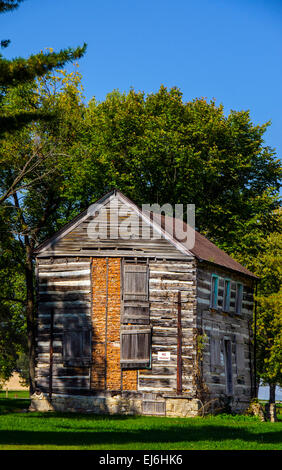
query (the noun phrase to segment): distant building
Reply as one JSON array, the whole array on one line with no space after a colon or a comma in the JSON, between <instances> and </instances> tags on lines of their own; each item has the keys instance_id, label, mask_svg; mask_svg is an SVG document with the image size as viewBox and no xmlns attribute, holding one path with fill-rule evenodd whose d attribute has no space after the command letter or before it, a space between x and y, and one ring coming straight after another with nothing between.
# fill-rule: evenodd
<instances>
[{"instance_id":1,"label":"distant building","mask_svg":"<svg viewBox=\"0 0 282 470\"><path fill-rule=\"evenodd\" d=\"M12 391L16 391L29 390L29 388L28 386L24 384L23 380L20 376L18 372L14 372L13 374L8 381L4 382L3 386L2 384L2 389L5 390Z\"/></svg>"}]
</instances>

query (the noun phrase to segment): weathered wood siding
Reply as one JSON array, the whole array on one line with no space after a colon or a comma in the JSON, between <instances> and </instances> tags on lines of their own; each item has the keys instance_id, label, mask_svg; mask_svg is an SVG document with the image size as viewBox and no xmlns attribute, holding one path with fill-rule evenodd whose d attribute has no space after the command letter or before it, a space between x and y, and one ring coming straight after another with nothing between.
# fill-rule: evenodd
<instances>
[{"instance_id":1,"label":"weathered wood siding","mask_svg":"<svg viewBox=\"0 0 282 470\"><path fill-rule=\"evenodd\" d=\"M105 206L105 211L99 220L102 222L99 224L100 239L91 238L96 229L94 223L97 217L91 214L81 222L81 223L45 251L43 251L37 256L44 257L53 255L56 256L64 256L68 255L79 256L83 255L87 256L116 257L128 256L141 257L158 257L178 259L185 259L186 255L181 252L167 240L164 237L152 238L153 230L150 226L142 225L142 219L131 209L130 209L117 199L116 202L116 217L112 206L109 202ZM118 231L123 226L126 231L126 225L127 223L131 234L131 238L125 239L120 236L123 232ZM110 207L111 211L112 219L110 219Z\"/></svg>"},{"instance_id":2,"label":"weathered wood siding","mask_svg":"<svg viewBox=\"0 0 282 470\"><path fill-rule=\"evenodd\" d=\"M252 281L245 277L206 263L197 266L194 258L186 258L185 262L181 260L149 260L149 325L152 329L151 368L135 371L123 370L121 384L117 387L126 390L134 389L138 392L166 395L176 395L177 379L177 295L181 291L182 335L182 358L183 364L182 377L183 393L194 397L196 391L193 379L196 356L195 331L202 331L205 336L205 346L203 356L203 377L213 397L227 395L226 372L223 363L214 365L215 358L224 354L222 342L212 347L213 340L231 340L233 398L242 401L249 400L251 392L251 346L250 341L253 304L253 290ZM71 324L86 328L94 324L91 318L91 259L87 257L60 257L37 260L38 282L37 360L36 375L37 385L43 392L48 393L50 382L50 330L51 310L54 316L53 355L52 388L54 394L90 394L97 389L90 380L91 370L90 365L67 364L64 360L63 351L63 342L64 332ZM219 275L218 308L210 309L211 285L211 274ZM225 277L231 280L230 310L227 314L222 308L223 294L223 284ZM244 286L241 316L235 313L235 296L236 282L241 282ZM170 352L170 360L158 360L158 352ZM136 388L133 387L135 374L137 381ZM133 382L127 385L127 375ZM120 290L114 295L120 299ZM115 342L119 343L119 331ZM121 258L115 258L119 265ZM109 384L112 379L108 376Z\"/></svg>"},{"instance_id":3,"label":"weathered wood siding","mask_svg":"<svg viewBox=\"0 0 282 470\"><path fill-rule=\"evenodd\" d=\"M90 366L69 365L65 363L63 355L63 341L64 331L72 325L76 328L91 328L90 258L50 258L37 260L37 268L38 276L37 280L38 306L36 349L36 379L37 385L43 392L48 393L50 382L50 333L51 311L53 311L54 319L53 342L53 360L52 389L54 393L66 394L81 393L88 391L90 387Z\"/></svg>"},{"instance_id":4,"label":"weathered wood siding","mask_svg":"<svg viewBox=\"0 0 282 470\"><path fill-rule=\"evenodd\" d=\"M111 295L107 286L111 277L111 282L119 285L120 280L118 271L112 272L110 277L108 271L113 263L119 260L114 258L100 259L93 259L93 322L94 326L93 339L97 338L93 346L93 357L91 390L109 390L109 366L111 366L112 380L115 376L116 390L159 393L157 394L176 394L177 356L177 302L178 292L181 292L182 329L183 333L182 348L183 369L182 374L183 392L190 394L194 391L193 384L193 369L195 357L194 344L194 334L196 322L196 292L195 263L193 259L184 262L176 260L151 260L148 265L149 281L149 325L147 320L144 325L130 325L123 316L120 301L120 292L115 294L115 298ZM120 348L120 332L145 330L151 329L151 366L146 369L142 367L132 370L120 365L118 356L114 362L108 358L109 341L106 346L106 338L109 333L108 329L114 318L116 323L114 342L118 352ZM162 351L170 352L170 360L159 360L157 354ZM113 305L120 305L119 319L113 311ZM132 264L131 271L141 266Z\"/></svg>"},{"instance_id":5,"label":"weathered wood siding","mask_svg":"<svg viewBox=\"0 0 282 470\"><path fill-rule=\"evenodd\" d=\"M150 322L152 326L152 348L151 369L138 371L138 390L146 392L159 392L165 394L175 394L177 383L177 302L178 292L181 291L182 331L183 335L182 342L182 351L183 369L182 376L183 392L190 395L194 392L193 379L193 370L195 358L194 341L194 334L196 323L196 277L195 260L187 258L185 262L179 261L160 260L156 261L151 260L149 264ZM158 360L158 352L170 352L170 360Z\"/></svg>"},{"instance_id":6,"label":"weathered wood siding","mask_svg":"<svg viewBox=\"0 0 282 470\"><path fill-rule=\"evenodd\" d=\"M197 326L204 336L203 367L203 374L204 380L210 391L212 398L219 396L228 396L224 358L224 341L230 341L231 347L233 398L239 402L249 401L251 395L252 379L253 370L251 366L252 352L252 332L251 327L253 312L253 281L249 278L207 263L199 263L197 269ZM210 308L211 290L211 280L212 274L219 275L218 296L218 308ZM240 315L235 313L236 282L243 283L243 295L242 310ZM223 303L224 279L229 279L231 288L230 297L230 312L224 312Z\"/></svg>"}]
</instances>

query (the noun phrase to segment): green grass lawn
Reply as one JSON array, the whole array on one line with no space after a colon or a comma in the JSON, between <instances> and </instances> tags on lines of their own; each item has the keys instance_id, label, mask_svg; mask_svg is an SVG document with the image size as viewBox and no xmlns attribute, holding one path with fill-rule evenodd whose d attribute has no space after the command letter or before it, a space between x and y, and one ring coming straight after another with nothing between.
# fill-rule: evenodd
<instances>
[{"instance_id":1,"label":"green grass lawn","mask_svg":"<svg viewBox=\"0 0 282 470\"><path fill-rule=\"evenodd\" d=\"M8 398L29 398L29 391L8 391ZM0 390L0 398L6 398L7 391Z\"/></svg>"},{"instance_id":2,"label":"green grass lawn","mask_svg":"<svg viewBox=\"0 0 282 470\"><path fill-rule=\"evenodd\" d=\"M282 449L282 414L279 415L280 423L262 423L255 417L243 416L221 415L202 418L179 418L112 416L105 416L58 413L43 413L25 412L29 405L29 399L15 398L8 399L0 398L0 449L40 449L44 450L53 449L138 450L272 450Z\"/></svg>"}]
</instances>

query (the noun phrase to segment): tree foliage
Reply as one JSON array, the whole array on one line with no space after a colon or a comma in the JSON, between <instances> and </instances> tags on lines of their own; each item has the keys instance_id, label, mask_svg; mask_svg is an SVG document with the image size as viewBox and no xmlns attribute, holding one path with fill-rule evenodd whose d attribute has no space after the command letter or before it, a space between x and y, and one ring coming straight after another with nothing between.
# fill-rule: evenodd
<instances>
[{"instance_id":1,"label":"tree foliage","mask_svg":"<svg viewBox=\"0 0 282 470\"><path fill-rule=\"evenodd\" d=\"M246 235L244 241L247 250L252 248L252 241L247 239L246 223L256 231L258 224L265 232L277 203L275 196L279 187L280 169L274 150L265 145L263 137L269 123L260 126L252 124L248 111L232 111L225 117L223 105L217 106L214 101L209 102L203 98L184 103L180 90L176 88L169 90L162 86L158 92L149 95L131 90L127 95L114 91L101 103L92 100L86 110L83 132L76 150L77 162L73 156L69 177L73 180L68 190L69 198L79 199L84 207L107 189L117 187L139 204L146 202L196 204L196 224L198 229L230 252L240 254L242 245L242 236Z\"/></svg>"},{"instance_id":2,"label":"tree foliage","mask_svg":"<svg viewBox=\"0 0 282 470\"><path fill-rule=\"evenodd\" d=\"M56 230L61 216L66 220L69 203L64 196L64 187L65 183L60 171L68 157L67 151L76 137L74 130L74 116L81 113L81 90L79 94L79 78L77 72L67 74L63 71L58 71L56 76L48 75L36 82L28 83L9 90L2 105L14 111L23 107L37 108L43 112L53 112L52 121L37 121L17 130L13 134L7 133L5 140L0 140L1 167L0 172L2 203L0 207L0 242L2 265L2 293L0 312L1 332L0 351L0 376L7 377L17 365L17 356L25 352L28 345L30 360L31 389L34 389L35 295L33 249L38 242ZM15 281L19 287L15 290ZM19 326L15 329L15 321Z\"/></svg>"},{"instance_id":3,"label":"tree foliage","mask_svg":"<svg viewBox=\"0 0 282 470\"><path fill-rule=\"evenodd\" d=\"M257 331L258 353L258 371L260 379L266 384L273 384L282 386L282 284L282 214L280 209L276 214L278 222L276 230L269 234L265 239L261 240L261 255L256 259L257 270L260 280L257 299L258 303Z\"/></svg>"}]
</instances>

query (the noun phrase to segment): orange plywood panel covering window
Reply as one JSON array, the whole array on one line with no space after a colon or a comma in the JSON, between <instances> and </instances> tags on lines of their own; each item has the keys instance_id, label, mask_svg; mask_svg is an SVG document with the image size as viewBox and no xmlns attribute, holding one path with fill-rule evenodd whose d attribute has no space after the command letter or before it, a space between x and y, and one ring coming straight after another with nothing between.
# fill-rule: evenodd
<instances>
[{"instance_id":1,"label":"orange plywood panel covering window","mask_svg":"<svg viewBox=\"0 0 282 470\"><path fill-rule=\"evenodd\" d=\"M92 279L92 324L93 328L92 345L92 357L93 361L91 373L91 390L101 390L118 391L122 389L126 391L137 390L137 370L126 370L122 371L120 365L120 326L121 304L121 258L93 258L91 275Z\"/></svg>"},{"instance_id":2,"label":"orange plywood panel covering window","mask_svg":"<svg viewBox=\"0 0 282 470\"><path fill-rule=\"evenodd\" d=\"M91 373L91 388L94 390L105 390L105 349L106 327L107 294L107 260L104 258L94 258L92 261L92 271L91 275L92 281L92 361L93 361Z\"/></svg>"},{"instance_id":3,"label":"orange plywood panel covering window","mask_svg":"<svg viewBox=\"0 0 282 470\"><path fill-rule=\"evenodd\" d=\"M120 348L120 327L121 295L120 291L121 287L121 267L120 258L108 258L108 300L107 323L107 367L106 374L107 390L120 390L121 388Z\"/></svg>"}]
</instances>

